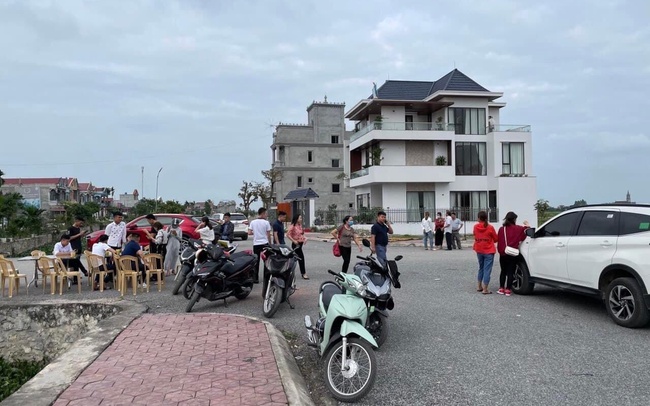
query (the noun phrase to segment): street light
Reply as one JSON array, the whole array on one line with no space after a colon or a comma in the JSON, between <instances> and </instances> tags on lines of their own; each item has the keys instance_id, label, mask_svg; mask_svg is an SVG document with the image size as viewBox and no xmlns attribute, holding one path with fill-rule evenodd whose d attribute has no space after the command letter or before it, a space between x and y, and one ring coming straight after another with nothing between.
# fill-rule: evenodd
<instances>
[{"instance_id":1,"label":"street light","mask_svg":"<svg viewBox=\"0 0 650 406\"><path fill-rule=\"evenodd\" d=\"M158 193L159 175L163 168L161 167L158 172L157 174L156 183L156 188L155 199L156 197L155 204L155 210L153 210L157 212L158 198Z\"/></svg>"}]
</instances>

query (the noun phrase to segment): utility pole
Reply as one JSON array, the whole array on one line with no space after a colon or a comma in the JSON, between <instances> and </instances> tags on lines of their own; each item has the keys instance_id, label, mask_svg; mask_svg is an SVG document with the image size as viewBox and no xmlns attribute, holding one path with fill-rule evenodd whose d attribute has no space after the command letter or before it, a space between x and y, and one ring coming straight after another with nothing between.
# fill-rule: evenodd
<instances>
[{"instance_id":1,"label":"utility pole","mask_svg":"<svg viewBox=\"0 0 650 406\"><path fill-rule=\"evenodd\" d=\"M157 174L156 183L156 187L155 206L155 210L157 213L158 198L159 200L158 193L159 175L163 168L161 167L158 172Z\"/></svg>"}]
</instances>

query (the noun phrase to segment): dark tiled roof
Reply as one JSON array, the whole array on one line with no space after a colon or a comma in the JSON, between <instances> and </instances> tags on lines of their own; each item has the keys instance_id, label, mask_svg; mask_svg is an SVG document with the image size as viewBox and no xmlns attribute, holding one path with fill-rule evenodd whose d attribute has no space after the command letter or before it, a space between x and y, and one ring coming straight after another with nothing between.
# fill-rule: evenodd
<instances>
[{"instance_id":1,"label":"dark tiled roof","mask_svg":"<svg viewBox=\"0 0 650 406\"><path fill-rule=\"evenodd\" d=\"M461 91L490 92L457 69L450 72L435 82L421 81L402 81L388 80L377 90L378 98L392 100L423 100L430 95L438 91Z\"/></svg>"},{"instance_id":2,"label":"dark tiled roof","mask_svg":"<svg viewBox=\"0 0 650 406\"><path fill-rule=\"evenodd\" d=\"M319 196L317 193L310 188L306 188L308 189L298 189L291 191L285 196L284 200L301 200L314 198L318 198Z\"/></svg>"}]
</instances>

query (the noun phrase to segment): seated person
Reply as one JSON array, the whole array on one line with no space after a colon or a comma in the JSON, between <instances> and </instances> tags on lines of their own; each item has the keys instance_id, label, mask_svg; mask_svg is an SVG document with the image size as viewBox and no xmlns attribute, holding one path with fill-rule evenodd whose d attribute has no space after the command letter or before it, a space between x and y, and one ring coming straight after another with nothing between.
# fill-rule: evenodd
<instances>
[{"instance_id":1,"label":"seated person","mask_svg":"<svg viewBox=\"0 0 650 406\"><path fill-rule=\"evenodd\" d=\"M127 243L122 250L121 255L124 256L133 256L139 259L137 266L141 273L143 284L146 278L146 273L144 264L142 260L143 260L145 254L140 245L140 235L137 233L131 233L127 238Z\"/></svg>"},{"instance_id":2,"label":"seated person","mask_svg":"<svg viewBox=\"0 0 650 406\"><path fill-rule=\"evenodd\" d=\"M80 270L81 266L81 263L75 252L72 248L70 241L70 235L65 234L61 236L60 242L56 243L54 247L53 253L56 257L60 258L66 267L71 268L76 272ZM78 283L77 278L75 278L74 284ZM84 276L88 274L84 268Z\"/></svg>"},{"instance_id":3,"label":"seated person","mask_svg":"<svg viewBox=\"0 0 650 406\"><path fill-rule=\"evenodd\" d=\"M235 226L230 220L231 214L228 212L223 215L223 222L221 225L221 240L226 240L224 241L232 242L234 238L234 230Z\"/></svg>"},{"instance_id":4,"label":"seated person","mask_svg":"<svg viewBox=\"0 0 650 406\"><path fill-rule=\"evenodd\" d=\"M107 259L106 256L107 252L113 255L116 255L116 250L110 247L107 243L109 236L105 234L100 236L98 242L93 245L92 250L92 254L98 255L102 257L106 258L106 262L107 270L114 270L115 268L114 262L111 257ZM93 290L98 290L99 277L98 274L95 278ZM105 278L104 282L110 282L112 279L112 274L108 274ZM103 266L104 265L100 265L100 270L104 271Z\"/></svg>"}]
</instances>

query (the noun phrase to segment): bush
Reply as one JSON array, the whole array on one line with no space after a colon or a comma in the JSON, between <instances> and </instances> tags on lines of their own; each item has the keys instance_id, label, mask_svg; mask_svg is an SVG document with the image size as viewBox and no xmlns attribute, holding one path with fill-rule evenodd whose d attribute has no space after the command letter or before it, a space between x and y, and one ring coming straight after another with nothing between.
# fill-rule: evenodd
<instances>
[{"instance_id":1,"label":"bush","mask_svg":"<svg viewBox=\"0 0 650 406\"><path fill-rule=\"evenodd\" d=\"M33 361L15 361L9 362L0 357L0 402L12 394L44 368L48 363L47 359L39 362Z\"/></svg>"}]
</instances>

